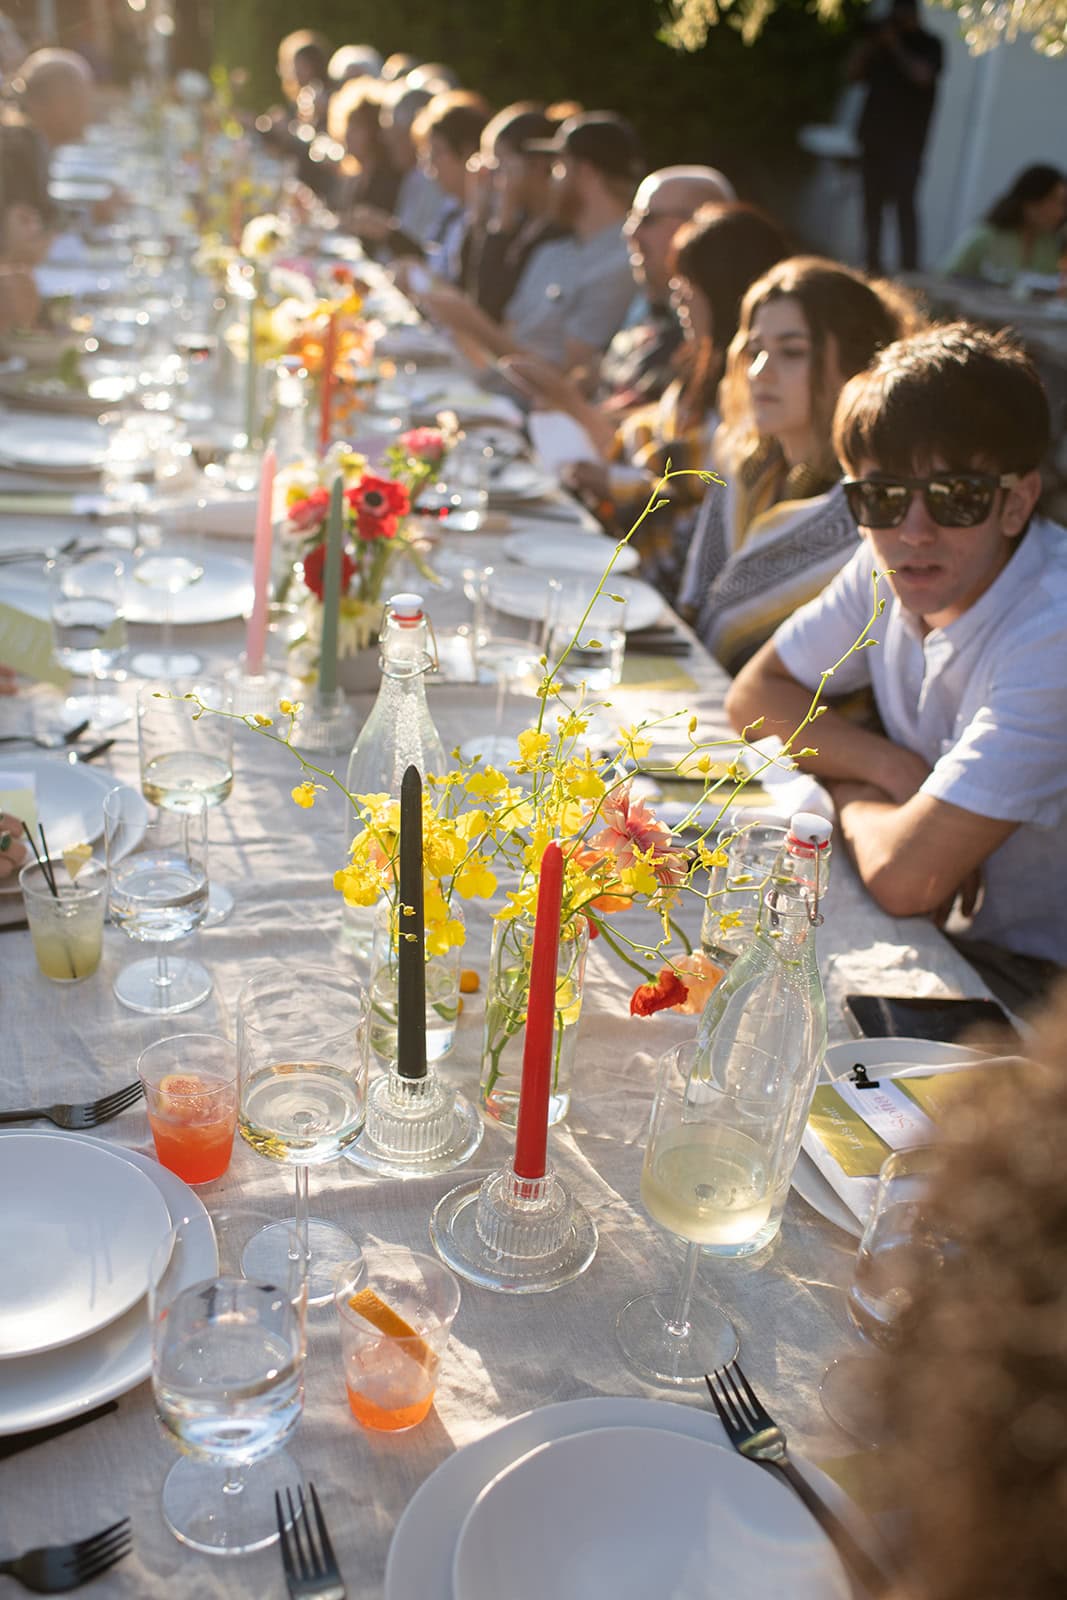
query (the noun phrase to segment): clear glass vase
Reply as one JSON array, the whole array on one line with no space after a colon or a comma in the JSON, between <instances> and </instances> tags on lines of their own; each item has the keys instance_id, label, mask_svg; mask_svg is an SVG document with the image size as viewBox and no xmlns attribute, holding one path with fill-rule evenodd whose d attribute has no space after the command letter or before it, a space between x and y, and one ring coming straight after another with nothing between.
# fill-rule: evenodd
<instances>
[{"instance_id":1,"label":"clear glass vase","mask_svg":"<svg viewBox=\"0 0 1067 1600\"><path fill-rule=\"evenodd\" d=\"M517 1123L534 928L532 917L517 917L494 923L486 999L480 1094L484 1113L502 1125L512 1127ZM571 1082L583 994L589 924L581 917L562 929L558 958L553 1063L548 1123L553 1124L566 1119L571 1102Z\"/></svg>"},{"instance_id":2,"label":"clear glass vase","mask_svg":"<svg viewBox=\"0 0 1067 1600\"><path fill-rule=\"evenodd\" d=\"M371 951L371 1008L370 1045L376 1057L385 1064L396 1059L397 1039L398 954L395 908L390 901L382 901L374 910L374 930ZM460 995L461 947L453 947L443 954L429 954L426 961L426 1050L428 1063L438 1062L450 1053L454 1045ZM450 918L462 921L462 911L454 901L450 907Z\"/></svg>"}]
</instances>

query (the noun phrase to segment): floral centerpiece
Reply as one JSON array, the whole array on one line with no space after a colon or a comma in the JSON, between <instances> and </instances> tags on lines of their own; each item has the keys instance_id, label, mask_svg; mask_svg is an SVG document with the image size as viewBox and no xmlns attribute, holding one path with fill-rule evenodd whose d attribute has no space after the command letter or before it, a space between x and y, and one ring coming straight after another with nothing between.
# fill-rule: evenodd
<instances>
[{"instance_id":1,"label":"floral centerpiece","mask_svg":"<svg viewBox=\"0 0 1067 1600\"><path fill-rule=\"evenodd\" d=\"M416 531L408 519L421 487L436 473L450 445L447 435L439 429L418 428L401 435L385 454L381 471L370 470L366 458L342 443L333 445L320 461L302 463L279 474L281 505L281 536L295 562L303 590L310 642L315 645L321 635L325 544L331 485L339 472L342 477L345 530L338 637L340 656L349 656L370 645L379 631L386 580L399 557L408 556L427 579L432 579L419 550Z\"/></svg>"}]
</instances>

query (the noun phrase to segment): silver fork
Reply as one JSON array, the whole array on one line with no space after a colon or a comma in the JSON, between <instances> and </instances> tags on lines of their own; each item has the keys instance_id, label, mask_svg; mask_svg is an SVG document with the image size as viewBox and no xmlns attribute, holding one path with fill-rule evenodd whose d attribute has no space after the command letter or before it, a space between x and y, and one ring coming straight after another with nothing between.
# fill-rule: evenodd
<instances>
[{"instance_id":1,"label":"silver fork","mask_svg":"<svg viewBox=\"0 0 1067 1600\"><path fill-rule=\"evenodd\" d=\"M35 1548L14 1559L0 1562L0 1574L15 1578L24 1588L36 1593L58 1593L73 1589L94 1579L123 1559L132 1549L129 1519L124 1518L100 1532L71 1544Z\"/></svg>"},{"instance_id":2,"label":"silver fork","mask_svg":"<svg viewBox=\"0 0 1067 1600\"><path fill-rule=\"evenodd\" d=\"M882 1594L888 1581L886 1574L858 1543L846 1526L826 1504L788 1457L786 1433L774 1421L757 1397L737 1362L733 1361L704 1378L711 1398L731 1444L738 1453L784 1478L828 1536L854 1578L872 1595Z\"/></svg>"},{"instance_id":3,"label":"silver fork","mask_svg":"<svg viewBox=\"0 0 1067 1600\"><path fill-rule=\"evenodd\" d=\"M90 726L90 719L86 719L64 732L46 735L20 734L0 735L0 744L30 744L46 750L58 749L74 744Z\"/></svg>"},{"instance_id":4,"label":"silver fork","mask_svg":"<svg viewBox=\"0 0 1067 1600\"><path fill-rule=\"evenodd\" d=\"M138 1080L93 1102L81 1104L58 1103L50 1106L0 1112L0 1124L41 1119L49 1120L56 1126L69 1131L85 1131L107 1122L132 1106L142 1095L142 1083Z\"/></svg>"},{"instance_id":5,"label":"silver fork","mask_svg":"<svg viewBox=\"0 0 1067 1600\"><path fill-rule=\"evenodd\" d=\"M308 1487L314 1511L319 1543L317 1548L302 1488L297 1489L299 1509L295 1507L291 1492L286 1488L287 1520L279 1492L275 1492L276 1512L284 1570L291 1600L346 1600L346 1590L339 1571L317 1493L310 1481Z\"/></svg>"}]
</instances>

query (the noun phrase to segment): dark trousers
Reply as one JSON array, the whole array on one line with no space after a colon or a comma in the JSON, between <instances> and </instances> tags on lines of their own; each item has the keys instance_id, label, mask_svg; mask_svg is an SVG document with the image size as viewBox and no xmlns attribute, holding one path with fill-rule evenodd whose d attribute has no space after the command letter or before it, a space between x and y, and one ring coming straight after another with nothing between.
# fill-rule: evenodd
<instances>
[{"instance_id":1,"label":"dark trousers","mask_svg":"<svg viewBox=\"0 0 1067 1600\"><path fill-rule=\"evenodd\" d=\"M912 271L918 269L918 227L915 200L921 165L921 154L904 150L864 148L861 160L863 186L866 265L869 272L879 275L883 270L881 255L881 234L883 213L889 206L896 210L901 270Z\"/></svg>"}]
</instances>

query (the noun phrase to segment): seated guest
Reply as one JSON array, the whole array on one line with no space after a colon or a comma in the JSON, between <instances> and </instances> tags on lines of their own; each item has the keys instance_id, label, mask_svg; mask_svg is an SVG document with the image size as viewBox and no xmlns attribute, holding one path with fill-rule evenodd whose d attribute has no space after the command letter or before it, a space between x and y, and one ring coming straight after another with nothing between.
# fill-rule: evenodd
<instances>
[{"instance_id":1,"label":"seated guest","mask_svg":"<svg viewBox=\"0 0 1067 1600\"><path fill-rule=\"evenodd\" d=\"M953 1100L949 1126L922 1210L927 1227L914 1244L895 1247L891 1281L908 1298L892 1345L861 1364L866 1393L877 1392L893 1428L877 1456L879 1497L894 1509L899 1569L893 1600L1053 1600L1063 1594L1067 1547L1063 1513L1063 1486L1067 1469L1067 1351L1064 1286L1067 1281L1067 1191L1062 1154L1067 1137L1067 990L1061 985L1025 1047L1030 1064L984 1071L963 1098ZM949 1240L949 1248L930 1248L935 1240ZM1018 1046L995 1040L1005 1054Z\"/></svg>"},{"instance_id":2,"label":"seated guest","mask_svg":"<svg viewBox=\"0 0 1067 1600\"><path fill-rule=\"evenodd\" d=\"M426 90L408 88L402 79L386 96L380 109L380 124L384 143L392 165L401 175L393 215L365 206L358 208L352 230L366 241L382 243L388 249L390 238L399 249L412 240L421 249L437 236L438 221L448 202L441 189L420 167L412 133L416 118L432 97Z\"/></svg>"},{"instance_id":3,"label":"seated guest","mask_svg":"<svg viewBox=\"0 0 1067 1600\"><path fill-rule=\"evenodd\" d=\"M380 123L380 95L377 80L365 76L348 79L331 97L328 115L329 133L334 142L345 150L331 198L331 205L342 217L358 205L370 206L391 214L395 207L402 177L392 163Z\"/></svg>"},{"instance_id":4,"label":"seated guest","mask_svg":"<svg viewBox=\"0 0 1067 1600\"><path fill-rule=\"evenodd\" d=\"M678 374L657 403L638 408L620 422L611 447L611 462L576 462L563 469L563 481L594 506L613 534L624 535L646 503L669 461L674 469L706 469L711 459L713 438L718 427L717 397L725 354L737 330L739 308L746 289L789 251L784 234L770 218L749 205L707 204L676 232L671 254L670 291L684 337ZM674 543L692 529L693 508L704 498L705 484L699 476L682 477L663 490L669 505L647 521L638 538L648 576L665 579Z\"/></svg>"},{"instance_id":5,"label":"seated guest","mask_svg":"<svg viewBox=\"0 0 1067 1600\"><path fill-rule=\"evenodd\" d=\"M720 395L722 418L710 464L726 481L707 488L686 560L679 601L706 647L728 670L735 673L784 619L821 589L856 550L856 532L842 488L831 433L834 405L844 381L868 365L877 351L916 325L914 310L903 294L867 280L855 271L818 258L800 257L781 262L750 287L743 301L738 331L730 348Z\"/></svg>"},{"instance_id":6,"label":"seated guest","mask_svg":"<svg viewBox=\"0 0 1067 1600\"><path fill-rule=\"evenodd\" d=\"M467 203L472 222L465 251L462 284L476 304L492 318L499 318L515 290L527 261L540 245L565 236L566 230L554 219L550 158L524 149L527 139L551 139L556 128L535 102L521 102L499 111L483 128L479 154L468 166L477 168L470 175L477 192L477 203Z\"/></svg>"},{"instance_id":7,"label":"seated guest","mask_svg":"<svg viewBox=\"0 0 1067 1600\"><path fill-rule=\"evenodd\" d=\"M33 275L26 267L0 263L0 331L31 328L36 320L40 307L40 298Z\"/></svg>"},{"instance_id":8,"label":"seated guest","mask_svg":"<svg viewBox=\"0 0 1067 1600\"><path fill-rule=\"evenodd\" d=\"M364 77L379 78L382 72L383 60L380 53L371 45L345 45L334 51L328 62L327 75L328 81L338 88L350 79Z\"/></svg>"},{"instance_id":9,"label":"seated guest","mask_svg":"<svg viewBox=\"0 0 1067 1600\"><path fill-rule=\"evenodd\" d=\"M638 188L624 226L635 290L623 324L602 357L591 399L580 385L537 357L522 354L508 359L508 368L532 393L535 405L568 411L580 421L604 454L610 454L619 417L637 406L659 398L675 376L673 363L682 341L682 328L670 302L671 248L676 230L704 204L734 199L732 185L714 168L698 166L675 166L645 176Z\"/></svg>"},{"instance_id":10,"label":"seated guest","mask_svg":"<svg viewBox=\"0 0 1067 1600\"><path fill-rule=\"evenodd\" d=\"M445 205L438 219L435 238L425 249L426 262L431 271L448 282L457 282L461 274L463 246L467 231L466 201L467 191L467 163L478 150L482 131L490 116L490 109L483 97L470 91L449 90L435 96L416 117L412 130L420 166L445 196Z\"/></svg>"},{"instance_id":11,"label":"seated guest","mask_svg":"<svg viewBox=\"0 0 1067 1600\"><path fill-rule=\"evenodd\" d=\"M256 128L268 146L297 161L297 178L320 195L328 190L332 177L330 167L321 160L312 159L313 135L325 133L329 98L328 69L330 46L324 36L312 30L302 29L286 35L279 44L277 54L277 72L285 102L282 107L276 107L255 120Z\"/></svg>"},{"instance_id":12,"label":"seated guest","mask_svg":"<svg viewBox=\"0 0 1067 1600\"><path fill-rule=\"evenodd\" d=\"M1062 232L1067 216L1067 177L1056 167L1038 164L1026 168L1016 178L1010 189L997 200L982 223L968 232L957 244L941 269L945 275L1007 283L1024 271L1055 277L1065 248Z\"/></svg>"},{"instance_id":13,"label":"seated guest","mask_svg":"<svg viewBox=\"0 0 1067 1600\"><path fill-rule=\"evenodd\" d=\"M29 851L25 843L22 824L15 816L0 812L0 886L8 887L29 858ZM8 687L8 669L0 667L0 694L14 693L14 686Z\"/></svg>"},{"instance_id":14,"label":"seated guest","mask_svg":"<svg viewBox=\"0 0 1067 1600\"><path fill-rule=\"evenodd\" d=\"M526 141L527 152L553 155L553 196L557 220L572 231L569 237L541 246L529 259L500 322L496 322L456 291L433 291L421 298L431 317L449 327L486 359L530 350L569 372L598 360L624 320L633 288L622 228L642 165L636 135L628 123L609 112L585 113L565 122L552 140Z\"/></svg>"},{"instance_id":15,"label":"seated guest","mask_svg":"<svg viewBox=\"0 0 1067 1600\"><path fill-rule=\"evenodd\" d=\"M90 118L93 80L90 66L81 56L66 50L44 49L33 52L23 63L12 85L18 96L18 111L12 114L0 130L0 184L8 207L24 206L36 213L45 229L54 227L57 212L49 194L51 152L56 146L81 141Z\"/></svg>"},{"instance_id":16,"label":"seated guest","mask_svg":"<svg viewBox=\"0 0 1067 1600\"><path fill-rule=\"evenodd\" d=\"M863 543L831 586L784 624L737 678L727 703L735 728L764 717L763 732L786 735L800 720L823 670L845 655L871 616L874 571L886 573L884 611L871 629L878 647L859 650L835 669L833 694L871 684L885 733L871 733L828 711L812 730L818 753L803 763L827 782L837 805L841 834L871 895L890 915L944 917L957 899L968 927L958 946L1009 1005L1040 989L1067 959L1067 902L1059 891L1067 800L1067 531L1033 514L1042 485L1038 468L1051 434L1048 402L1032 362L1005 337L956 323L892 344L841 394L834 425L834 448L847 473L844 490Z\"/></svg>"}]
</instances>

